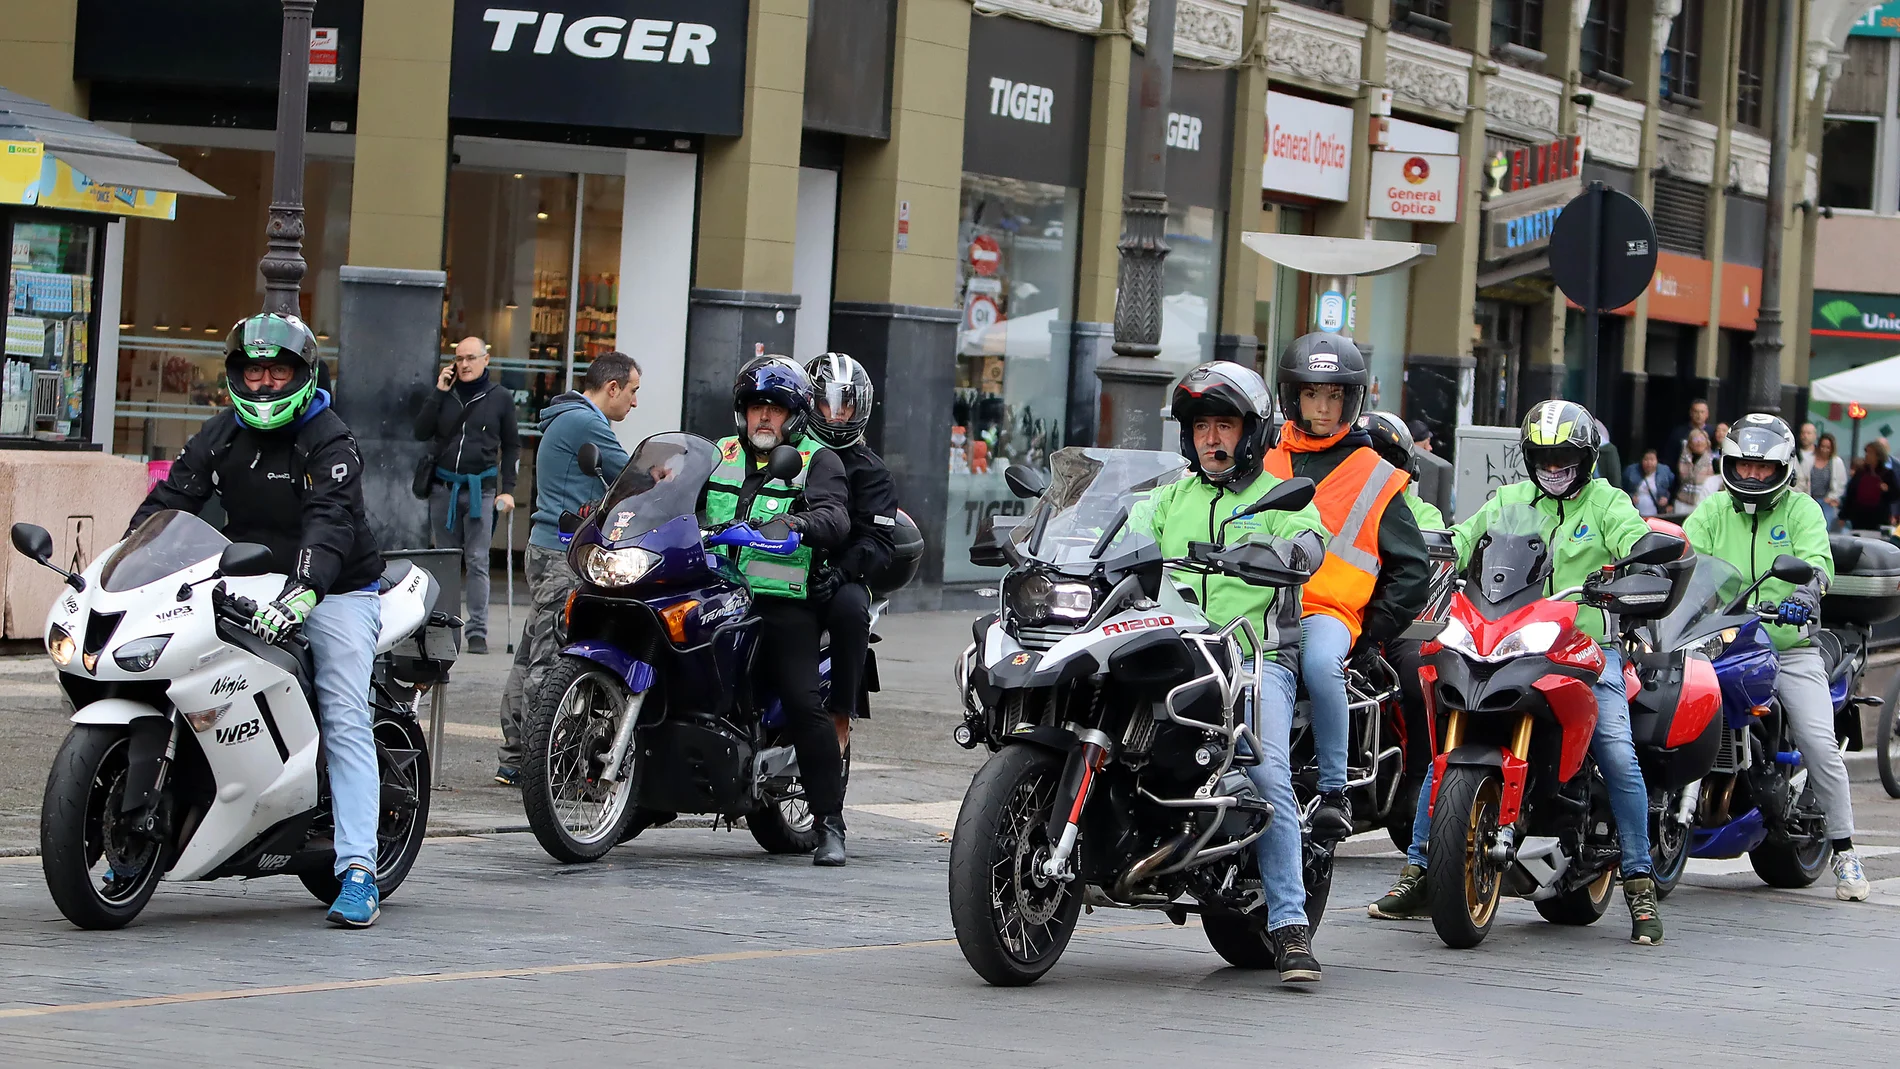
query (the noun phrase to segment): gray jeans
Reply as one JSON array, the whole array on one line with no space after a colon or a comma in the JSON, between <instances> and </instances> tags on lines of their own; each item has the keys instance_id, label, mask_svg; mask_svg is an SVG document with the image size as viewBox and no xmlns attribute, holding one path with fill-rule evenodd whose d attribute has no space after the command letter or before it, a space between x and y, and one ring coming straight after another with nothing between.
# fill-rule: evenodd
<instances>
[{"instance_id":1,"label":"gray jeans","mask_svg":"<svg viewBox=\"0 0 1900 1069\"><path fill-rule=\"evenodd\" d=\"M466 494L459 495L452 527L449 522L448 509L450 488L438 482L431 490L429 504L432 548L443 549L454 548L462 550L465 576L464 587L467 609L464 631L465 638L486 637L490 594L490 551L493 538L494 492L483 492L479 517L467 516L469 503Z\"/></svg>"},{"instance_id":2,"label":"gray jeans","mask_svg":"<svg viewBox=\"0 0 1900 1069\"><path fill-rule=\"evenodd\" d=\"M522 757L522 736L525 717L535 701L542 681L566 641L561 621L568 596L578 583L567 562L565 552L530 545L524 553L524 570L533 605L516 648L515 659L505 687L500 713L503 740L498 752L498 763L505 768L518 768Z\"/></svg>"},{"instance_id":3,"label":"gray jeans","mask_svg":"<svg viewBox=\"0 0 1900 1069\"><path fill-rule=\"evenodd\" d=\"M1821 656L1815 648L1806 645L1781 652L1775 690L1787 719L1793 740L1801 755L1816 802L1826 815L1826 833L1830 839L1850 838L1854 832L1849 777L1837 743L1832 702Z\"/></svg>"}]
</instances>

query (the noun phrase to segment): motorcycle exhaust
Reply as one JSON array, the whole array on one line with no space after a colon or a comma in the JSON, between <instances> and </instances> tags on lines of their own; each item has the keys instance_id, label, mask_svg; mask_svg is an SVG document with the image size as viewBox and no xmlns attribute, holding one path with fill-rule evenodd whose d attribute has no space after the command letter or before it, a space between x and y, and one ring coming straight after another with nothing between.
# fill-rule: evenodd
<instances>
[{"instance_id":1,"label":"motorcycle exhaust","mask_svg":"<svg viewBox=\"0 0 1900 1069\"><path fill-rule=\"evenodd\" d=\"M617 782L620 778L624 760L639 713L648 692L644 691L632 696L623 711L613 741L604 757L604 766L599 778L606 782Z\"/></svg>"},{"instance_id":2,"label":"motorcycle exhaust","mask_svg":"<svg viewBox=\"0 0 1900 1069\"><path fill-rule=\"evenodd\" d=\"M1195 845L1198 837L1190 823L1184 830L1135 863L1117 880L1113 890L1113 896L1118 899L1129 900L1134 896L1134 888L1152 877L1157 871L1184 860Z\"/></svg>"}]
</instances>

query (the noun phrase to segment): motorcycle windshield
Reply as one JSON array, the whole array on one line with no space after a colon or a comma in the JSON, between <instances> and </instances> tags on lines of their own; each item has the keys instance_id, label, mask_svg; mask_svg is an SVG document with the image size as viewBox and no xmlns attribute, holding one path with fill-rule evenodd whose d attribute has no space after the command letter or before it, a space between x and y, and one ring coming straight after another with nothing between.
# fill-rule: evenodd
<instances>
[{"instance_id":1,"label":"motorcycle windshield","mask_svg":"<svg viewBox=\"0 0 1900 1069\"><path fill-rule=\"evenodd\" d=\"M719 463L719 452L712 442L689 433L671 432L651 436L640 443L606 495L596 521L608 541L618 541L643 535L675 518L696 514L707 480Z\"/></svg>"},{"instance_id":2,"label":"motorcycle windshield","mask_svg":"<svg viewBox=\"0 0 1900 1069\"><path fill-rule=\"evenodd\" d=\"M1708 629L1705 624L1713 618L1723 616L1728 607L1747 585L1747 580L1732 562L1707 554L1698 554L1681 600L1675 610L1652 625L1657 649L1672 650L1684 645L1684 640Z\"/></svg>"},{"instance_id":3,"label":"motorcycle windshield","mask_svg":"<svg viewBox=\"0 0 1900 1069\"><path fill-rule=\"evenodd\" d=\"M1090 562L1093 550L1112 526L1121 526L1113 542L1122 553L1152 539L1145 531L1129 529L1126 512L1132 512L1142 497L1158 487L1178 480L1189 470L1181 454L1149 451L1072 447L1057 451L1050 458L1051 482L1039 502L1009 534L1028 557L1057 566Z\"/></svg>"},{"instance_id":4,"label":"motorcycle windshield","mask_svg":"<svg viewBox=\"0 0 1900 1069\"><path fill-rule=\"evenodd\" d=\"M1550 555L1544 517L1528 505L1515 504L1504 507L1484 535L1472 557L1466 579L1473 581L1485 601L1498 606L1534 586L1539 593L1550 573Z\"/></svg>"},{"instance_id":5,"label":"motorcycle windshield","mask_svg":"<svg viewBox=\"0 0 1900 1069\"><path fill-rule=\"evenodd\" d=\"M101 583L105 591L120 592L135 589L168 577L191 566L219 556L230 543L221 533L196 515L176 510L157 513L150 517L113 551L101 570Z\"/></svg>"}]
</instances>

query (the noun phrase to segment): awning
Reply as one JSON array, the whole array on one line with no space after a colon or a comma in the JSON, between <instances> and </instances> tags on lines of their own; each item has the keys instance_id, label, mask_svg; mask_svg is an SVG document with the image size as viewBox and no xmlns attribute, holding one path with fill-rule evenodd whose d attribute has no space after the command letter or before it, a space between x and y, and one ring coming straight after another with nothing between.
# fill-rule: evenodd
<instances>
[{"instance_id":1,"label":"awning","mask_svg":"<svg viewBox=\"0 0 1900 1069\"><path fill-rule=\"evenodd\" d=\"M1810 396L1813 401L1828 403L1858 403L1871 408L1900 408L1900 355L1813 380L1810 385Z\"/></svg>"},{"instance_id":2,"label":"awning","mask_svg":"<svg viewBox=\"0 0 1900 1069\"><path fill-rule=\"evenodd\" d=\"M1258 232L1245 232L1242 243L1267 259L1294 270L1322 276L1366 276L1409 267L1436 253L1435 244Z\"/></svg>"},{"instance_id":3,"label":"awning","mask_svg":"<svg viewBox=\"0 0 1900 1069\"><path fill-rule=\"evenodd\" d=\"M181 168L175 159L128 137L0 87L0 142L21 146L40 145L40 154L63 165L84 180L75 180L68 174L57 175L69 185L116 187L114 195L97 197L101 205L140 199L133 195L142 192L153 195L182 194L229 199L227 195ZM40 192L54 188L57 167L49 161L45 182L23 184L20 196L35 199L7 199L13 203L37 203ZM9 149L11 155L23 156L32 154ZM112 210L103 206L84 210Z\"/></svg>"}]
</instances>

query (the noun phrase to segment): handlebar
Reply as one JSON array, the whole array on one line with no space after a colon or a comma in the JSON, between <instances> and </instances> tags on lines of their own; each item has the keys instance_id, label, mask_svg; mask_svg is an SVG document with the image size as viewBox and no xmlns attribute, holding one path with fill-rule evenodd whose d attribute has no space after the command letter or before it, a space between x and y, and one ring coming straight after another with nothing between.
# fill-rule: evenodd
<instances>
[{"instance_id":1,"label":"handlebar","mask_svg":"<svg viewBox=\"0 0 1900 1069\"><path fill-rule=\"evenodd\" d=\"M212 598L214 614L225 622L249 634L254 634L250 625L258 610L257 602L250 598L229 593L221 582L212 588ZM298 629L292 629L281 636L275 645L303 647L307 645L307 641Z\"/></svg>"},{"instance_id":2,"label":"handlebar","mask_svg":"<svg viewBox=\"0 0 1900 1069\"><path fill-rule=\"evenodd\" d=\"M774 555L788 555L798 550L802 540L798 531L789 531L785 539L770 539L744 521L702 531L702 538L708 547L728 547L757 550Z\"/></svg>"}]
</instances>

